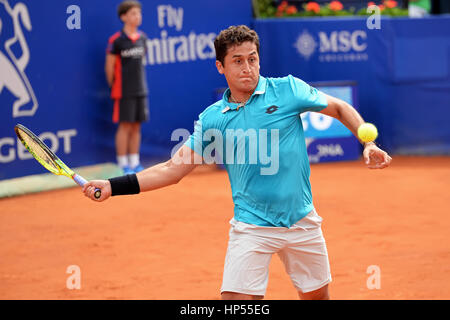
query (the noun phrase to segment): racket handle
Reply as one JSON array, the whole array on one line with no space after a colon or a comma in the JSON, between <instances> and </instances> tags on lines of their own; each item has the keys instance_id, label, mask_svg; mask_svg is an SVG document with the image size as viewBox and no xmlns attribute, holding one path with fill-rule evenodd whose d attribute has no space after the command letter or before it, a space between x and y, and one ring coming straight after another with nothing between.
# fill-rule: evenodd
<instances>
[{"instance_id":1,"label":"racket handle","mask_svg":"<svg viewBox=\"0 0 450 320\"><path fill-rule=\"evenodd\" d=\"M78 184L81 186L83 186L88 182L83 177L77 174L74 174L73 176L73 180ZM101 197L101 190L97 188L95 190L94 196L97 200L98 199Z\"/></svg>"}]
</instances>

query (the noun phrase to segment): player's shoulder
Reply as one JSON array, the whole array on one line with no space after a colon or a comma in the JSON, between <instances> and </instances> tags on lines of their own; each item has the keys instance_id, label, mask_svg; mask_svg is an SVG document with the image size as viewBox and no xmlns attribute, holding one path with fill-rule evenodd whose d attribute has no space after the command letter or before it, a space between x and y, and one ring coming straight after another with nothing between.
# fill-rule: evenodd
<instances>
[{"instance_id":1,"label":"player's shoulder","mask_svg":"<svg viewBox=\"0 0 450 320\"><path fill-rule=\"evenodd\" d=\"M216 127L222 122L223 118L223 111L225 107L223 104L223 100L220 100L210 105L201 112L199 116L199 120L202 121L203 125L206 127Z\"/></svg>"},{"instance_id":2,"label":"player's shoulder","mask_svg":"<svg viewBox=\"0 0 450 320\"><path fill-rule=\"evenodd\" d=\"M302 92L306 90L310 86L306 82L299 78L290 74L284 77L274 78L267 78L267 87L272 89L277 95L291 93Z\"/></svg>"},{"instance_id":3,"label":"player's shoulder","mask_svg":"<svg viewBox=\"0 0 450 320\"><path fill-rule=\"evenodd\" d=\"M222 114L223 106L223 101L221 100L218 101L212 104L203 110L203 111L200 115L204 118L213 119L217 117L221 114Z\"/></svg>"},{"instance_id":4,"label":"player's shoulder","mask_svg":"<svg viewBox=\"0 0 450 320\"><path fill-rule=\"evenodd\" d=\"M117 32L113 34L113 35L109 37L108 42L109 43L113 43L118 39L120 38L122 33L121 31L117 31Z\"/></svg>"},{"instance_id":5,"label":"player's shoulder","mask_svg":"<svg viewBox=\"0 0 450 320\"><path fill-rule=\"evenodd\" d=\"M295 83L305 83L304 81L299 78L289 74L289 75L282 77L272 77L266 78L269 86L282 88L285 87L289 87L293 85Z\"/></svg>"}]
</instances>

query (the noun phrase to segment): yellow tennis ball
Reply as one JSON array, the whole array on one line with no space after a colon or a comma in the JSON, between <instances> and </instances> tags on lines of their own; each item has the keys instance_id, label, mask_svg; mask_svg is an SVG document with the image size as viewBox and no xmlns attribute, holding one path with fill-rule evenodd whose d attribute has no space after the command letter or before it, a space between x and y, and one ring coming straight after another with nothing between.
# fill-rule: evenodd
<instances>
[{"instance_id":1,"label":"yellow tennis ball","mask_svg":"<svg viewBox=\"0 0 450 320\"><path fill-rule=\"evenodd\" d=\"M369 123L363 123L358 129L357 133L359 138L364 142L369 142L373 141L377 138L378 134L377 128L373 124Z\"/></svg>"}]
</instances>

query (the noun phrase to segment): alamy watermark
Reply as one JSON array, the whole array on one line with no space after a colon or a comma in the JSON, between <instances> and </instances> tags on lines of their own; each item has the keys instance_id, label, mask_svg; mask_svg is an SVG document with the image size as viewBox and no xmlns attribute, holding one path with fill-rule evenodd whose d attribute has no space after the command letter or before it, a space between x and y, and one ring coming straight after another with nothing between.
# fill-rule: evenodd
<instances>
[{"instance_id":1,"label":"alamy watermark","mask_svg":"<svg viewBox=\"0 0 450 320\"><path fill-rule=\"evenodd\" d=\"M81 28L81 10L79 6L77 5L71 5L67 7L66 12L67 14L71 14L67 17L66 21L66 25L67 29L72 30L77 29L75 30L80 30Z\"/></svg>"},{"instance_id":2,"label":"alamy watermark","mask_svg":"<svg viewBox=\"0 0 450 320\"><path fill-rule=\"evenodd\" d=\"M80 290L81 288L81 270L79 266L75 265L71 265L67 267L66 272L66 273L71 275L66 279L66 288L70 290L75 290L73 289Z\"/></svg>"},{"instance_id":3,"label":"alamy watermark","mask_svg":"<svg viewBox=\"0 0 450 320\"><path fill-rule=\"evenodd\" d=\"M367 8L367 13L372 15L367 18L366 23L367 28L370 30L377 29L377 30L381 29L381 9L376 5L372 5Z\"/></svg>"},{"instance_id":4,"label":"alamy watermark","mask_svg":"<svg viewBox=\"0 0 450 320\"><path fill-rule=\"evenodd\" d=\"M369 290L377 289L377 290L381 289L381 270L379 266L375 265L371 265L367 267L366 273L370 275L367 279L366 284L366 285Z\"/></svg>"},{"instance_id":5,"label":"alamy watermark","mask_svg":"<svg viewBox=\"0 0 450 320\"><path fill-rule=\"evenodd\" d=\"M180 137L182 141L173 147L171 154L172 160L176 164L200 164L204 163L209 164L238 164L261 165L260 172L261 175L272 175L277 174L279 167L279 129L248 129L244 131L243 129L226 129L224 133L217 129L210 129L202 131L200 123L195 124L196 132L203 132L201 137L194 133L195 141L193 144L194 156L192 159L190 154L183 154L177 153L178 149L190 138L190 132L186 129L181 128L174 130L171 136L171 141L180 141Z\"/></svg>"}]
</instances>

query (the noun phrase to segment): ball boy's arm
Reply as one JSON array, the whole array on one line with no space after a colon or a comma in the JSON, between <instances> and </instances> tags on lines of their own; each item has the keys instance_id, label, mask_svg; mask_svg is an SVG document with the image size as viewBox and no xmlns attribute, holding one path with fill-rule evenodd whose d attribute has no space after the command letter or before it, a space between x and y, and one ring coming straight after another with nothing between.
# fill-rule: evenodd
<instances>
[{"instance_id":1,"label":"ball boy's arm","mask_svg":"<svg viewBox=\"0 0 450 320\"><path fill-rule=\"evenodd\" d=\"M111 87L113 83L114 75L114 70L116 58L117 57L113 54L108 54L106 55L105 68L106 79L107 81L109 86Z\"/></svg>"}]
</instances>

